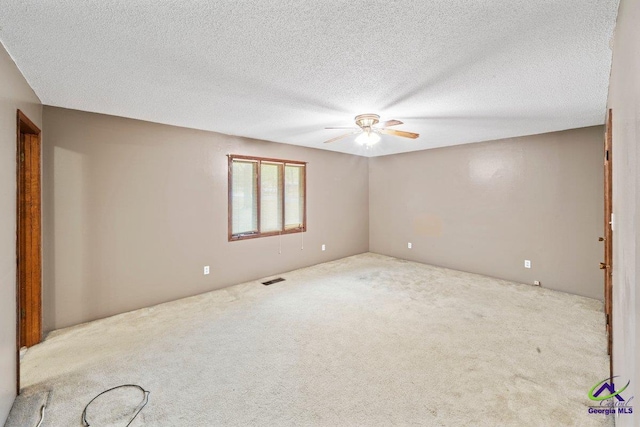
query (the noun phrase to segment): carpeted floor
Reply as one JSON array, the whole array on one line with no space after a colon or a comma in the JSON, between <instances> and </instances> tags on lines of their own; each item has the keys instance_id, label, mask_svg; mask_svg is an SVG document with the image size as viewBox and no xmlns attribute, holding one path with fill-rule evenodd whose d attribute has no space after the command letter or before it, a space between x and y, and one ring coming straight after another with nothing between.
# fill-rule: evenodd
<instances>
[{"instance_id":1,"label":"carpeted floor","mask_svg":"<svg viewBox=\"0 0 640 427\"><path fill-rule=\"evenodd\" d=\"M268 287L252 282L50 333L45 341L29 350L22 361L22 381L24 392L17 401L6 426L35 426L39 418L39 403L49 398L43 426L80 426L83 408L98 392L123 383L139 384L151 392L149 402L131 426L505 426L592 426L613 425L611 418L587 413L587 394L592 385L609 376L601 301L372 254L364 254L283 274L285 281ZM92 426L124 425L142 396L125 391L112 398L102 398L91 407L87 417Z\"/></svg>"}]
</instances>

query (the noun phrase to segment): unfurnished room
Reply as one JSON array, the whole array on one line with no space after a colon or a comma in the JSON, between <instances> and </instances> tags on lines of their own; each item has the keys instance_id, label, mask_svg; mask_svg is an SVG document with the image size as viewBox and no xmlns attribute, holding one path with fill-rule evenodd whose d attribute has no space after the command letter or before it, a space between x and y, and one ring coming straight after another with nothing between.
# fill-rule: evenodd
<instances>
[{"instance_id":1,"label":"unfurnished room","mask_svg":"<svg viewBox=\"0 0 640 427\"><path fill-rule=\"evenodd\" d=\"M635 396L640 390L640 292L640 0L271 1L74 1L0 0L0 421L5 427L142 426L640 426Z\"/></svg>"}]
</instances>

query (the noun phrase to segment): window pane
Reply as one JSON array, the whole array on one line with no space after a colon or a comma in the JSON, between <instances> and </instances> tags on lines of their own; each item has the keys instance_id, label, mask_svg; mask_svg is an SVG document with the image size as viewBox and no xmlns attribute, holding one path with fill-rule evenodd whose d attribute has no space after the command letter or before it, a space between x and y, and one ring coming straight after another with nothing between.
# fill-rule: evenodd
<instances>
[{"instance_id":1,"label":"window pane","mask_svg":"<svg viewBox=\"0 0 640 427\"><path fill-rule=\"evenodd\" d=\"M298 228L303 227L304 211L304 166L292 165L285 165L285 229Z\"/></svg>"},{"instance_id":2,"label":"window pane","mask_svg":"<svg viewBox=\"0 0 640 427\"><path fill-rule=\"evenodd\" d=\"M249 233L258 231L257 222L257 162L235 161L232 162L232 234Z\"/></svg>"},{"instance_id":3,"label":"window pane","mask_svg":"<svg viewBox=\"0 0 640 427\"><path fill-rule=\"evenodd\" d=\"M282 195L281 191L282 169L282 164L263 163L261 165L261 220L260 232L264 233L282 230Z\"/></svg>"}]
</instances>

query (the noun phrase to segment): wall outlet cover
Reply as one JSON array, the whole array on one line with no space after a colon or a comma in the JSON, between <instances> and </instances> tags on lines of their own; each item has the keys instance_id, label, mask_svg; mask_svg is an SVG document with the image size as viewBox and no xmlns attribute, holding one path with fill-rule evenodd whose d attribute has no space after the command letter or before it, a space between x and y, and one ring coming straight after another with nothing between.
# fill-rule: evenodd
<instances>
[{"instance_id":1,"label":"wall outlet cover","mask_svg":"<svg viewBox=\"0 0 640 427\"><path fill-rule=\"evenodd\" d=\"M524 267L527 268L531 268L531 261L529 260L525 260L524 263Z\"/></svg>"},{"instance_id":2,"label":"wall outlet cover","mask_svg":"<svg viewBox=\"0 0 640 427\"><path fill-rule=\"evenodd\" d=\"M206 275L210 274L210 266L205 266L204 269L204 275Z\"/></svg>"}]
</instances>

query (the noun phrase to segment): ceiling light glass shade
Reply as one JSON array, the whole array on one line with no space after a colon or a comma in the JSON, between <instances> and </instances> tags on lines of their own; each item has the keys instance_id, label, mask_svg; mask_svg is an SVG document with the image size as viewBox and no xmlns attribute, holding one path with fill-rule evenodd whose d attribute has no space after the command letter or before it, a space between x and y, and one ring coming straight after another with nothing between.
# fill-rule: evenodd
<instances>
[{"instance_id":1,"label":"ceiling light glass shade","mask_svg":"<svg viewBox=\"0 0 640 427\"><path fill-rule=\"evenodd\" d=\"M367 133L368 132L363 132L362 134L357 137L355 141L363 145L372 145L380 141L380 137L377 133L373 132Z\"/></svg>"}]
</instances>

